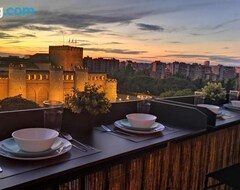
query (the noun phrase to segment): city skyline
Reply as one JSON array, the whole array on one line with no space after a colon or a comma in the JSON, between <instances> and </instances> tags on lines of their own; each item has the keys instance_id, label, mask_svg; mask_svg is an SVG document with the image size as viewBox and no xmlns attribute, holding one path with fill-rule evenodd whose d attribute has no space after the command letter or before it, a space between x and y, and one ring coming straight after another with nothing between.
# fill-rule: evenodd
<instances>
[{"instance_id":1,"label":"city skyline","mask_svg":"<svg viewBox=\"0 0 240 190\"><path fill-rule=\"evenodd\" d=\"M202 63L208 59L212 64L218 64L238 66L240 62L239 47L240 49L240 37L238 34L240 27L240 14L238 10L240 4L240 0L186 1L179 1L175 0L167 1L130 1L93 1L81 0L59 1L51 0L47 3L34 0L26 2L12 1L11 2L3 0L0 6L4 8L11 7L33 7L35 10L35 15L30 17L4 17L0 19L0 55L15 54L22 55L38 53L46 53L48 50L48 45L72 45L84 48L84 56L114 58L124 60L130 59L135 61L148 62L159 60L166 62L178 61Z\"/></svg>"}]
</instances>

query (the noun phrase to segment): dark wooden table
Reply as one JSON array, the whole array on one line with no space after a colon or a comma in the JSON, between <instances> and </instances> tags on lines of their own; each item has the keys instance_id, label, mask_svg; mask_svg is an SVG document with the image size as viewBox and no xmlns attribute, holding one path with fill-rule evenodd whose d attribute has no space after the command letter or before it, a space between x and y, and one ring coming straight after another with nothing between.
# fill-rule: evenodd
<instances>
[{"instance_id":1,"label":"dark wooden table","mask_svg":"<svg viewBox=\"0 0 240 190\"><path fill-rule=\"evenodd\" d=\"M102 152L91 155L63 162L58 164L52 165L16 175L11 176L0 180L0 189L13 188L36 188L42 185L43 182L49 185L54 185L62 183L65 181L73 180L81 174L85 172L89 172L99 167L101 168L108 165L120 161L118 160L128 159L131 157L135 157L142 152L146 152L152 149L160 148L160 147L165 145L169 141L170 141L185 137L193 133L193 131L185 129L181 129L180 131L161 137L155 138L145 141L136 143L95 129L91 135L84 142L101 150ZM0 161L2 169L10 167L13 170L17 169L20 166L28 163L25 161L15 161L8 158L0 157ZM40 162L43 164L50 161L46 160ZM51 159L59 159L57 157ZM39 162L38 160L33 162Z\"/></svg>"},{"instance_id":2,"label":"dark wooden table","mask_svg":"<svg viewBox=\"0 0 240 190\"><path fill-rule=\"evenodd\" d=\"M193 185L201 189L202 185L203 177L207 173L216 169L235 162L239 162L240 159L239 150L240 141L235 136L239 134L239 125L240 118L238 112L232 112L227 110L227 112L235 116L225 120L218 119L216 123L216 127L209 129L205 129L194 128L194 123L192 123L192 129L183 125L179 126L170 126L179 129L177 132L160 137L136 143L98 130L95 130L89 135L84 138L77 139L101 150L101 152L95 154L66 161L60 163L52 164L29 171L4 178L0 178L0 189L42 189L45 187L56 187L60 184L67 182L96 171L104 171L105 167L108 174L104 173L103 175L109 175L109 168L125 161L134 160L123 167L130 167L133 162L133 167L136 160L141 159L140 167L142 167L141 171L145 172L149 176L155 168L148 169L154 159L158 168L160 158L163 165L157 173L162 172L163 177L155 176L157 180L154 181L150 179L153 189L160 186L172 189L177 189L177 187L184 189ZM0 165L4 170L9 169L14 172L19 168L28 166L29 162L13 160L0 156ZM31 122L37 125L42 118L34 112L31 111L32 117L28 117L29 114L22 113L17 117L22 125ZM2 134L2 139L11 135L10 131L15 130L16 120L10 124L11 130L8 130L5 125ZM138 182L142 189L149 187L148 179L141 181L139 177ZM11 116L3 114L0 118L0 123L4 123L6 120L5 116L13 120ZM218 159L220 155L226 157L224 163L219 164ZM44 161L34 161L35 165L49 163L49 159ZM230 158L224 152L229 150L233 151L234 156ZM182 168L182 164L178 160L185 160L185 166L189 164L189 168L187 167ZM219 148L218 145L224 138L226 143ZM77 138L78 134L75 130L73 136ZM197 171L191 172L196 169L201 170L201 172ZM113 120L119 119L116 115ZM24 115L26 120L21 119ZM122 113L120 118L126 114ZM160 184L155 181L162 181ZM132 187L127 185L126 188ZM178 175L178 179L174 178ZM136 171L140 170L137 167ZM199 177L194 176L199 174ZM127 179L129 176L125 176ZM188 182L185 182L187 178ZM109 185L109 181L106 183ZM130 182L126 182L128 185Z\"/></svg>"}]
</instances>

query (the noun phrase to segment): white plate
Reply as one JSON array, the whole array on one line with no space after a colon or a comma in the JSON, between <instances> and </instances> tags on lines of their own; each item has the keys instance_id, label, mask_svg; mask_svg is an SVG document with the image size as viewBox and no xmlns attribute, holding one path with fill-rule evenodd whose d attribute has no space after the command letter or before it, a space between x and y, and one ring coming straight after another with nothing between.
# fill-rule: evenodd
<instances>
[{"instance_id":1,"label":"white plate","mask_svg":"<svg viewBox=\"0 0 240 190\"><path fill-rule=\"evenodd\" d=\"M67 152L72 149L72 144L67 140L59 137L63 143L63 146L62 146L58 149L47 155L35 157L25 157L17 156L6 151L0 148L0 155L8 158L19 160L42 160L51 158L59 156Z\"/></svg>"},{"instance_id":2,"label":"white plate","mask_svg":"<svg viewBox=\"0 0 240 190\"><path fill-rule=\"evenodd\" d=\"M121 125L126 127L127 128L131 130L144 131L149 131L153 130L158 127L159 123L155 122L152 126L147 128L133 127L131 125L128 121L127 119L124 119L116 121L117 122Z\"/></svg>"},{"instance_id":3,"label":"white plate","mask_svg":"<svg viewBox=\"0 0 240 190\"><path fill-rule=\"evenodd\" d=\"M28 152L21 150L19 146L18 146L13 138L9 138L4 140L0 142L0 148L3 150L16 156L25 157L34 157L45 156L50 154L58 149L62 146L63 146L63 141L58 137L51 147L51 148L45 151L37 152Z\"/></svg>"},{"instance_id":4,"label":"white plate","mask_svg":"<svg viewBox=\"0 0 240 190\"><path fill-rule=\"evenodd\" d=\"M117 127L117 128L126 132L137 134L153 134L158 133L164 130L165 128L165 126L159 123L158 124L158 128L157 126L154 130L148 131L142 131L132 130L128 128L127 128L119 123L117 120L116 122L114 122L115 127Z\"/></svg>"},{"instance_id":5,"label":"white plate","mask_svg":"<svg viewBox=\"0 0 240 190\"><path fill-rule=\"evenodd\" d=\"M233 110L240 111L240 107L235 107L231 104L224 104L224 107L229 108L227 109Z\"/></svg>"}]
</instances>

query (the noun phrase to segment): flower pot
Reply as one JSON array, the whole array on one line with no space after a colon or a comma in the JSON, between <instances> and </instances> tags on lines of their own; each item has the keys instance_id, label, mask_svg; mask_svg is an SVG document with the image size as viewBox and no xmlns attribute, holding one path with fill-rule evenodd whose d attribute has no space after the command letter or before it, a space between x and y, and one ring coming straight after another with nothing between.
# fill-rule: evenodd
<instances>
[{"instance_id":1,"label":"flower pot","mask_svg":"<svg viewBox=\"0 0 240 190\"><path fill-rule=\"evenodd\" d=\"M209 104L219 106L223 105L226 101L222 99L217 101L214 101L206 99L204 101L205 104Z\"/></svg>"},{"instance_id":2,"label":"flower pot","mask_svg":"<svg viewBox=\"0 0 240 190\"><path fill-rule=\"evenodd\" d=\"M65 131L69 133L75 138L81 137L85 137L89 136L92 132L94 126L95 128L95 117L88 113L74 113L70 110L68 109L64 109L63 117L62 130L63 131Z\"/></svg>"}]
</instances>

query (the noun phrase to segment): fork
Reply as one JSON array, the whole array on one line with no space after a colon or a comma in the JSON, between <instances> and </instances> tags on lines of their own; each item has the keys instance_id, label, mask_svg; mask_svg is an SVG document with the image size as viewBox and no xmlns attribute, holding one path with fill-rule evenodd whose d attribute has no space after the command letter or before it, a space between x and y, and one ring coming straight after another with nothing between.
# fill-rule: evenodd
<instances>
[{"instance_id":1,"label":"fork","mask_svg":"<svg viewBox=\"0 0 240 190\"><path fill-rule=\"evenodd\" d=\"M105 125L101 125L101 126L106 132L110 132L118 134L120 134L128 136L136 137L136 135L128 133L123 131L117 130L112 130L106 126Z\"/></svg>"},{"instance_id":2,"label":"fork","mask_svg":"<svg viewBox=\"0 0 240 190\"><path fill-rule=\"evenodd\" d=\"M108 126L102 125L100 126L107 132L111 132L112 130L107 127Z\"/></svg>"}]
</instances>

